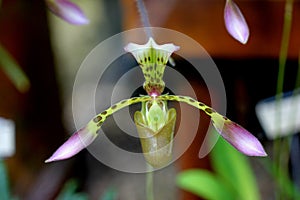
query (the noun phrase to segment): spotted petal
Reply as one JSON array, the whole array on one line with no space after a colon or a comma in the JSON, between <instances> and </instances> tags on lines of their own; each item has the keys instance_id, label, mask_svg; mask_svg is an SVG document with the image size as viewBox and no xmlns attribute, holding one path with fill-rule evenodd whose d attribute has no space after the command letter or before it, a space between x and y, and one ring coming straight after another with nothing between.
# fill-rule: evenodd
<instances>
[{"instance_id":1,"label":"spotted petal","mask_svg":"<svg viewBox=\"0 0 300 200\"><path fill-rule=\"evenodd\" d=\"M215 110L201 102L198 101L192 98L187 96L169 95L163 95L158 97L158 99L165 100L183 102L195 107L203 111L210 116L213 123L213 125L223 138L238 150L246 155L251 156L267 156L267 155L263 147L256 137L255 137L249 132L245 129L236 123L232 121L226 117L219 114Z\"/></svg>"},{"instance_id":2,"label":"spotted petal","mask_svg":"<svg viewBox=\"0 0 300 200\"><path fill-rule=\"evenodd\" d=\"M168 56L169 56L175 51L179 50L179 47L171 43L160 45L159 45L155 42L153 38L150 37L147 43L143 45L136 44L134 43L130 43L126 46L124 47L125 51L132 53L137 60L139 60L140 57L138 56L142 56L141 53L141 51L146 51L152 49L158 50L159 51L163 51L167 53L166 55L167 57L166 61L168 60Z\"/></svg>"},{"instance_id":3,"label":"spotted petal","mask_svg":"<svg viewBox=\"0 0 300 200\"><path fill-rule=\"evenodd\" d=\"M71 157L79 152L85 148L94 141L97 136L97 134L90 131L89 130L87 127L85 127L74 133L63 145L59 147L51 157L45 161L46 163L54 161L63 160Z\"/></svg>"},{"instance_id":4,"label":"spotted petal","mask_svg":"<svg viewBox=\"0 0 300 200\"><path fill-rule=\"evenodd\" d=\"M246 44L248 40L249 36L249 29L245 19L243 15L238 7L233 1L234 0L226 0L226 3L224 11L224 15L225 25L227 30L231 36L243 44Z\"/></svg>"},{"instance_id":5,"label":"spotted petal","mask_svg":"<svg viewBox=\"0 0 300 200\"><path fill-rule=\"evenodd\" d=\"M97 115L83 128L74 133L63 145L59 147L56 151L50 158L45 161L46 163L49 162L61 160L69 158L73 156L89 145L94 141L98 134L99 130L101 126L107 118L108 117L119 110L127 106L137 103L141 102L145 102L151 100L151 97L147 96L142 96L144 97L134 97L130 99L126 99L119 102Z\"/></svg>"},{"instance_id":6,"label":"spotted petal","mask_svg":"<svg viewBox=\"0 0 300 200\"><path fill-rule=\"evenodd\" d=\"M48 7L54 14L71 24L78 25L82 25L90 23L88 19L83 12L77 5L73 3L68 0L46 0L46 3Z\"/></svg>"},{"instance_id":7,"label":"spotted petal","mask_svg":"<svg viewBox=\"0 0 300 200\"><path fill-rule=\"evenodd\" d=\"M124 49L132 54L142 69L145 80L144 84L144 88L150 96L155 96L159 95L163 92L165 85L163 78L165 67L169 59L171 54L175 51L179 50L179 47L171 43L167 44L159 45L150 37L148 42L146 44L142 45L137 44L133 43L129 43Z\"/></svg>"}]
</instances>

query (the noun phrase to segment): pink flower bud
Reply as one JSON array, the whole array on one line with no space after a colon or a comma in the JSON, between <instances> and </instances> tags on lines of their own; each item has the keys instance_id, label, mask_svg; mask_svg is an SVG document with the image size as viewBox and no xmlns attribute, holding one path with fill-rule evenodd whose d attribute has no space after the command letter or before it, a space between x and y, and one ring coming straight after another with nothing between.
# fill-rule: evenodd
<instances>
[{"instance_id":1,"label":"pink flower bud","mask_svg":"<svg viewBox=\"0 0 300 200\"><path fill-rule=\"evenodd\" d=\"M77 5L73 3L68 0L45 0L48 7L53 13L67 22L71 24L78 25L82 25L90 23L88 19L83 12Z\"/></svg>"},{"instance_id":2,"label":"pink flower bud","mask_svg":"<svg viewBox=\"0 0 300 200\"><path fill-rule=\"evenodd\" d=\"M248 40L249 36L249 29L245 19L243 15L237 5L231 0L226 0L225 10L224 11L224 15L225 25L227 30L231 36L243 44L246 44Z\"/></svg>"}]
</instances>

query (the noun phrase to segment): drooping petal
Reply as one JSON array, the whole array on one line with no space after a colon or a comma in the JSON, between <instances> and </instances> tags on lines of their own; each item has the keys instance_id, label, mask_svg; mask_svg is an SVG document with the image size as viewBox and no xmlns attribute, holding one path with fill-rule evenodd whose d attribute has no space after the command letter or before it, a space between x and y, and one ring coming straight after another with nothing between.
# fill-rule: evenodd
<instances>
[{"instance_id":1,"label":"drooping petal","mask_svg":"<svg viewBox=\"0 0 300 200\"><path fill-rule=\"evenodd\" d=\"M246 155L251 156L267 156L267 155L263 147L256 137L255 137L249 132L245 129L236 123L223 116L216 112L215 112L211 114L212 118L213 125L223 138L226 140L239 151Z\"/></svg>"},{"instance_id":2,"label":"drooping petal","mask_svg":"<svg viewBox=\"0 0 300 200\"><path fill-rule=\"evenodd\" d=\"M88 18L86 16L83 12L77 5L73 3L68 0L45 0L48 7L53 13L61 18L71 24L77 25L81 25L88 24L89 22Z\"/></svg>"},{"instance_id":3,"label":"drooping petal","mask_svg":"<svg viewBox=\"0 0 300 200\"><path fill-rule=\"evenodd\" d=\"M89 145L94 141L98 134L98 132L101 127L101 126L107 118L108 117L119 110L127 106L137 103L141 102L145 102L151 100L151 97L147 96L143 96L141 97L134 97L130 99L125 99L115 104L94 117L93 119L89 121L87 125L83 128L74 133L63 145L59 147L56 151L50 158L45 161L47 163L49 162L61 160L69 158L73 156Z\"/></svg>"},{"instance_id":4,"label":"drooping petal","mask_svg":"<svg viewBox=\"0 0 300 200\"><path fill-rule=\"evenodd\" d=\"M231 36L243 44L246 44L248 40L249 36L249 29L246 21L242 13L238 7L233 1L234 0L226 0L226 3L224 11L224 15L225 25L227 30Z\"/></svg>"},{"instance_id":5,"label":"drooping petal","mask_svg":"<svg viewBox=\"0 0 300 200\"><path fill-rule=\"evenodd\" d=\"M97 136L97 134L88 130L89 129L85 127L74 133L63 145L59 147L51 157L45 161L46 163L55 161L62 160L69 158L76 154L85 148L94 141Z\"/></svg>"},{"instance_id":6,"label":"drooping petal","mask_svg":"<svg viewBox=\"0 0 300 200\"><path fill-rule=\"evenodd\" d=\"M195 107L203 111L210 116L213 123L213 125L223 138L225 139L233 146L238 150L246 155L251 156L267 156L267 155L263 147L256 137L255 138L252 134L242 127L226 117L221 115L213 109L205 104L187 96L169 95L164 95L157 97L157 99L167 101L165 100L183 102Z\"/></svg>"}]
</instances>

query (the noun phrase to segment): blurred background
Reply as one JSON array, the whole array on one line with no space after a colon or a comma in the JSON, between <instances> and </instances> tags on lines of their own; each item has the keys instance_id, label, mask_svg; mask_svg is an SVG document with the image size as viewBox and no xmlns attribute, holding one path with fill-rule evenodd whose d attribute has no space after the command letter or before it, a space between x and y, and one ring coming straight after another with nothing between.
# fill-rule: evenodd
<instances>
[{"instance_id":1,"label":"blurred background","mask_svg":"<svg viewBox=\"0 0 300 200\"><path fill-rule=\"evenodd\" d=\"M72 1L80 6L90 20L89 25L79 26L71 25L51 13L47 8L44 1L36 0L2 0L0 12L0 44L12 57L17 62L28 78L30 86L16 87L8 76L4 67L0 68L0 117L11 125L0 124L0 145L10 144L10 152L0 156L6 166L10 194L21 199L55 199L70 183L76 186L75 192L86 195L90 199L145 199L144 174L132 174L116 171L100 163L85 150L69 160L48 164L43 163L75 130L72 114L72 91L76 73L86 56L97 44L113 35L132 28L142 27L136 5L134 0L108 0ZM223 78L227 97L227 116L242 125L257 137L263 144L271 158L275 141L268 139L254 111L257 103L276 94L277 79L279 62L278 60L282 39L285 5L284 0L244 0L236 1L246 18L250 31L250 37L247 45L242 45L232 38L226 31L223 18L225 1L217 0L144 0L152 26L172 29L188 35L202 45L214 60ZM200 145L209 124L209 118L202 115L196 139L180 159L168 167L155 173L155 183L156 199L172 199L189 200L201 198L178 187L175 180L178 173L191 168L199 168L214 171L209 155L202 159L198 158ZM293 91L297 78L298 58L300 47L300 1L295 0L294 5L283 92ZM261 199L276 199L276 180L264 165L260 158L247 158L254 174ZM199 100L209 105L210 101L205 84L191 73L182 69L191 82ZM291 164L289 150L286 157L288 164L287 173L298 189L300 171L297 164ZM194 51L188 51L184 54L193 59L199 59ZM1 134L8 125L11 135L1 138ZM296 133L293 137L295 149L299 148L299 138ZM114 130L112 122L108 122L107 128ZM110 102L103 103L98 107L108 107ZM182 61L176 60L177 66L186 64ZM300 159L300 154L295 153L295 160ZM80 110L80 104L76 105Z\"/></svg>"}]
</instances>

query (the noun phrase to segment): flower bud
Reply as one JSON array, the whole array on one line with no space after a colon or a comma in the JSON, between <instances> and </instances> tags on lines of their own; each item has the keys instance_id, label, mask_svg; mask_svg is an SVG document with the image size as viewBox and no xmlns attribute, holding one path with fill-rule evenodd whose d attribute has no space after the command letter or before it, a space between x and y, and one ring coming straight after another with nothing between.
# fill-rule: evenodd
<instances>
[{"instance_id":1,"label":"flower bud","mask_svg":"<svg viewBox=\"0 0 300 200\"><path fill-rule=\"evenodd\" d=\"M227 30L231 36L243 44L246 44L248 40L249 36L249 29L245 19L243 15L237 5L231 0L226 0L226 3L224 11L224 15L225 25Z\"/></svg>"}]
</instances>

